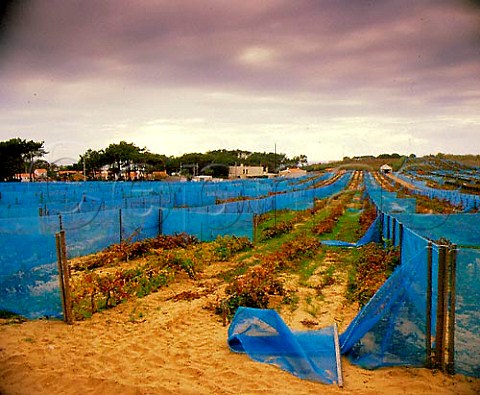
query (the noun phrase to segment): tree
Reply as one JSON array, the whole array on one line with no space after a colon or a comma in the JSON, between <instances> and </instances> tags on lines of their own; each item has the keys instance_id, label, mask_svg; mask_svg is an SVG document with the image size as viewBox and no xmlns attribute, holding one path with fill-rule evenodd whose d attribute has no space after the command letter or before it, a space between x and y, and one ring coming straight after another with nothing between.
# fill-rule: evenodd
<instances>
[{"instance_id":1,"label":"tree","mask_svg":"<svg viewBox=\"0 0 480 395\"><path fill-rule=\"evenodd\" d=\"M43 146L44 142L36 142L32 140L27 141L19 138L13 138L9 140L0 142L0 180L5 181L9 181L13 180L16 174L24 172L25 173L30 173L30 179L32 180L34 158L41 157L47 153Z\"/></svg>"},{"instance_id":2,"label":"tree","mask_svg":"<svg viewBox=\"0 0 480 395\"><path fill-rule=\"evenodd\" d=\"M78 168L85 170L86 174L91 178L95 179L97 175L101 169L104 165L108 164L108 160L103 150L98 151L89 149L82 155L80 155L80 159L78 163Z\"/></svg>"},{"instance_id":3,"label":"tree","mask_svg":"<svg viewBox=\"0 0 480 395\"><path fill-rule=\"evenodd\" d=\"M112 164L114 173L116 178L120 178L122 169L126 169L127 173L127 179L130 180L130 172L132 163L136 163L142 160L142 155L146 149L141 149L132 143L128 143L122 140L119 144L110 144L105 150L105 157L108 163Z\"/></svg>"}]
</instances>

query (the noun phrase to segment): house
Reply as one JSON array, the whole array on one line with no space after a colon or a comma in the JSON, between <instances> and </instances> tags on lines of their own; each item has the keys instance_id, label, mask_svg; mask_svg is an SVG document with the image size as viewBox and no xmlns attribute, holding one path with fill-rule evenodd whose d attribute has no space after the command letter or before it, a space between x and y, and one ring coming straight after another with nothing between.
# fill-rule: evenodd
<instances>
[{"instance_id":1,"label":"house","mask_svg":"<svg viewBox=\"0 0 480 395\"><path fill-rule=\"evenodd\" d=\"M387 164L385 164L380 167L380 171L385 174L388 174L392 172L393 168Z\"/></svg>"},{"instance_id":2,"label":"house","mask_svg":"<svg viewBox=\"0 0 480 395\"><path fill-rule=\"evenodd\" d=\"M21 173L15 174L14 179L18 180L22 182L39 181L44 181L48 180L48 178L47 169L43 169L39 168L41 169L35 169L31 174L29 173Z\"/></svg>"},{"instance_id":3,"label":"house","mask_svg":"<svg viewBox=\"0 0 480 395\"><path fill-rule=\"evenodd\" d=\"M47 173L47 169L41 168L37 169L35 169L33 173L34 179L38 181L41 180L46 180L48 177Z\"/></svg>"},{"instance_id":4,"label":"house","mask_svg":"<svg viewBox=\"0 0 480 395\"><path fill-rule=\"evenodd\" d=\"M83 181L86 179L85 178L82 172L74 170L61 170L57 172L57 175L61 181Z\"/></svg>"},{"instance_id":5,"label":"house","mask_svg":"<svg viewBox=\"0 0 480 395\"><path fill-rule=\"evenodd\" d=\"M287 169L280 171L279 174L280 176L288 178L294 178L301 177L307 174L307 171L299 168L287 168Z\"/></svg>"},{"instance_id":6,"label":"house","mask_svg":"<svg viewBox=\"0 0 480 395\"><path fill-rule=\"evenodd\" d=\"M30 174L28 173L18 173L20 174L15 174L14 179L15 179L22 182L30 182Z\"/></svg>"},{"instance_id":7,"label":"house","mask_svg":"<svg viewBox=\"0 0 480 395\"><path fill-rule=\"evenodd\" d=\"M167 172L165 171L154 171L147 175L147 178L150 180L162 180L167 178L168 176Z\"/></svg>"},{"instance_id":8,"label":"house","mask_svg":"<svg viewBox=\"0 0 480 395\"><path fill-rule=\"evenodd\" d=\"M232 179L243 178L241 179L256 177L264 177L268 174L268 169L266 169L262 166L246 166L242 164L241 165L229 166L229 174L228 178Z\"/></svg>"},{"instance_id":9,"label":"house","mask_svg":"<svg viewBox=\"0 0 480 395\"><path fill-rule=\"evenodd\" d=\"M213 181L213 177L210 175L200 175L192 178L193 183L194 182L198 182Z\"/></svg>"}]
</instances>

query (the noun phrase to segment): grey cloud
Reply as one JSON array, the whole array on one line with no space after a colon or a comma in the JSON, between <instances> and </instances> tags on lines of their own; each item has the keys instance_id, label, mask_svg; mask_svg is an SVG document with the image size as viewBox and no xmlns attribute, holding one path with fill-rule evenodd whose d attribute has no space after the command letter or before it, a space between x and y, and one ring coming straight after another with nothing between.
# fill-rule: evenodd
<instances>
[{"instance_id":1,"label":"grey cloud","mask_svg":"<svg viewBox=\"0 0 480 395\"><path fill-rule=\"evenodd\" d=\"M127 104L148 119L148 108L155 99L155 109L159 108L164 90L193 90L205 101L195 108L221 118L224 110L236 122L244 116L220 99L211 99L208 95L213 92L228 92L245 98L240 108L260 123L262 116L274 119L277 113L287 113L305 119L325 119L333 116L389 116L395 119L418 119L435 116L439 112L451 114L460 113L471 118L480 104L478 80L480 74L479 49L480 8L468 7L468 2L440 0L419 1L407 0L360 1L278 0L255 1L125 0L96 1L32 0L13 8L5 25L0 64L0 102L4 108L20 115L28 102L34 103L38 114L54 106L59 112L67 100L85 113L101 105L106 112L117 115ZM258 97L273 97L272 103L258 103ZM38 85L44 91L34 92ZM151 91L159 91L157 99ZM250 101L259 107L249 107Z\"/></svg>"}]
</instances>

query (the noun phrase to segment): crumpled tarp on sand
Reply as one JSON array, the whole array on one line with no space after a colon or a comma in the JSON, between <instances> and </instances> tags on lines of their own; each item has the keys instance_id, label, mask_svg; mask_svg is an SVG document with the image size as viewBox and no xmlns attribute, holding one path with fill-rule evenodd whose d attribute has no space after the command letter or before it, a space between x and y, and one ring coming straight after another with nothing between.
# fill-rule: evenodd
<instances>
[{"instance_id":1,"label":"crumpled tarp on sand","mask_svg":"<svg viewBox=\"0 0 480 395\"><path fill-rule=\"evenodd\" d=\"M313 331L291 331L275 310L270 310L239 307L232 321L228 331L228 343L231 350L240 353L245 353L251 358L256 361L275 365L291 373L300 378L330 384L338 382L333 326Z\"/></svg>"}]
</instances>

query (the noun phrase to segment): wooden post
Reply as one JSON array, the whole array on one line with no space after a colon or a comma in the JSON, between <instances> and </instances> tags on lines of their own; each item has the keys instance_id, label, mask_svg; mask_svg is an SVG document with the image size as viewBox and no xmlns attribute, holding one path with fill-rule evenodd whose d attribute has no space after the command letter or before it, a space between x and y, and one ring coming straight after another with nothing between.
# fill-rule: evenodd
<instances>
[{"instance_id":1,"label":"wooden post","mask_svg":"<svg viewBox=\"0 0 480 395\"><path fill-rule=\"evenodd\" d=\"M448 325L447 338L447 353L446 370L450 375L455 373L454 359L455 347L455 314L456 292L456 266L457 246L453 243L448 250L448 268L449 290L450 297L449 298Z\"/></svg>"},{"instance_id":2,"label":"wooden post","mask_svg":"<svg viewBox=\"0 0 480 395\"><path fill-rule=\"evenodd\" d=\"M432 242L428 240L427 253L427 278L426 301L426 363L426 367L431 369L432 365L432 358L431 335L431 330L432 308Z\"/></svg>"},{"instance_id":3,"label":"wooden post","mask_svg":"<svg viewBox=\"0 0 480 395\"><path fill-rule=\"evenodd\" d=\"M338 385L341 389L343 386L343 379L342 370L341 359L339 342L338 331L338 327L336 321L333 326L334 332L334 340L336 359L337 373Z\"/></svg>"},{"instance_id":4,"label":"wooden post","mask_svg":"<svg viewBox=\"0 0 480 395\"><path fill-rule=\"evenodd\" d=\"M58 214L59 220L59 228L61 232L63 229L63 224L62 215L60 214Z\"/></svg>"},{"instance_id":5,"label":"wooden post","mask_svg":"<svg viewBox=\"0 0 480 395\"><path fill-rule=\"evenodd\" d=\"M257 241L257 232L258 222L258 218L257 214L254 214L253 217L253 241L255 245Z\"/></svg>"},{"instance_id":6,"label":"wooden post","mask_svg":"<svg viewBox=\"0 0 480 395\"><path fill-rule=\"evenodd\" d=\"M435 350L435 367L440 368L444 371L445 365L445 328L447 313L446 309L447 305L446 284L447 286L446 277L446 245L439 245L438 262L438 284L437 307L436 328L435 341L436 339Z\"/></svg>"},{"instance_id":7,"label":"wooden post","mask_svg":"<svg viewBox=\"0 0 480 395\"><path fill-rule=\"evenodd\" d=\"M60 233L56 233L55 236L58 267L59 276L58 274L59 283L60 295L61 296L62 308L64 320L66 320L67 315L66 311L65 290L63 279L63 268L62 261L61 244Z\"/></svg>"},{"instance_id":8,"label":"wooden post","mask_svg":"<svg viewBox=\"0 0 480 395\"><path fill-rule=\"evenodd\" d=\"M68 266L68 262L66 256L66 250L65 233L63 230L55 234L56 242L57 257L58 261L59 279L59 283L62 302L62 308L63 312L64 320L67 324L73 324L73 318L72 305L69 279L70 281L70 271Z\"/></svg>"},{"instance_id":9,"label":"wooden post","mask_svg":"<svg viewBox=\"0 0 480 395\"><path fill-rule=\"evenodd\" d=\"M69 324L73 323L73 318L72 305L70 283L70 269L68 263L66 249L66 241L65 232L63 229L60 233L61 245L62 262L63 270L62 269L63 274L66 300L66 306L67 318L66 322Z\"/></svg>"}]
</instances>

